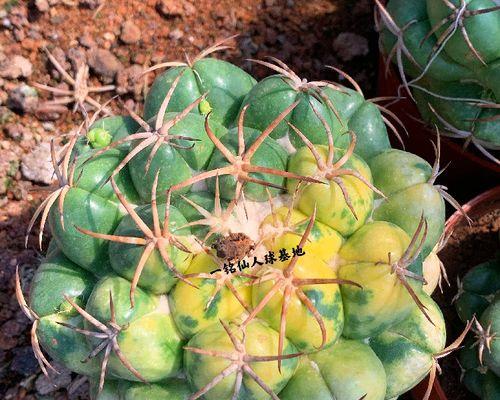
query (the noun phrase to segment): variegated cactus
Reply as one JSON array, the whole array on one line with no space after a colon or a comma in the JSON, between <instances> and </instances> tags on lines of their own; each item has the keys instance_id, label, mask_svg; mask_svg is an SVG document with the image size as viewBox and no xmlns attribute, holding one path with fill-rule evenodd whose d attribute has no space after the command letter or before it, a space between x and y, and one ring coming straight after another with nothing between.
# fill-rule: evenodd
<instances>
[{"instance_id":1,"label":"variegated cactus","mask_svg":"<svg viewBox=\"0 0 500 400\"><path fill-rule=\"evenodd\" d=\"M151 69L169 68L155 79L146 101L144 118L128 108L126 116L98 117L106 106L99 106L90 121L83 123L58 155L53 145L53 161L59 185L35 213L29 231L40 215L40 245L47 220L53 237L46 256L36 273L26 302L19 280L16 294L25 313L33 321L32 346L44 372L53 369L48 357L89 378L94 399L287 399L298 398L350 400L391 398L410 389L436 367L436 360L451 349L444 349L445 329L439 309L423 291L422 263L436 246L444 228L444 199L452 198L434 182L439 172L439 151L434 167L413 154L391 149L385 125L396 131L397 117L364 97L358 85L348 76L356 91L328 81L305 82L279 60L259 62L279 73L258 83L238 67L206 56L227 46L221 41L192 60L162 64ZM399 331L405 331L405 350L397 361L386 348ZM425 274L439 276L440 265L430 262ZM415 366L397 378L400 363ZM428 344L418 338L429 332ZM411 358L414 350L423 357Z\"/></svg>"}]
</instances>

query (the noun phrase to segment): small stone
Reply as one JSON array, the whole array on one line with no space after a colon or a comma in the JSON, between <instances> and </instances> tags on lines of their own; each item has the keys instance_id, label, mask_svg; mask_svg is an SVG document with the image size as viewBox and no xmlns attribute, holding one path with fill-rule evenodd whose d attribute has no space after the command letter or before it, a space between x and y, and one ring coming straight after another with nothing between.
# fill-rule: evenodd
<instances>
[{"instance_id":1,"label":"small stone","mask_svg":"<svg viewBox=\"0 0 500 400\"><path fill-rule=\"evenodd\" d=\"M51 159L50 144L47 142L43 142L37 146L29 153L23 156L21 162L21 172L24 177L33 182L49 185L54 180L54 170Z\"/></svg>"},{"instance_id":2,"label":"small stone","mask_svg":"<svg viewBox=\"0 0 500 400\"><path fill-rule=\"evenodd\" d=\"M29 376L35 374L39 372L39 366L32 349L31 346L24 346L26 347L17 348L13 350L14 356L10 366L10 370L14 372L25 376Z\"/></svg>"},{"instance_id":3,"label":"small stone","mask_svg":"<svg viewBox=\"0 0 500 400\"><path fill-rule=\"evenodd\" d=\"M108 42L114 42L115 39L115 35L111 32L106 32L103 34L103 38Z\"/></svg>"},{"instance_id":4,"label":"small stone","mask_svg":"<svg viewBox=\"0 0 500 400\"><path fill-rule=\"evenodd\" d=\"M87 61L86 53L82 48L74 47L73 47L68 50L67 54L67 58L68 58L72 66L73 71L78 71L81 66L85 65Z\"/></svg>"},{"instance_id":5,"label":"small stone","mask_svg":"<svg viewBox=\"0 0 500 400\"><path fill-rule=\"evenodd\" d=\"M111 83L114 79L117 72L123 69L123 66L116 56L115 56L109 51L101 48L91 49L88 55L88 63L94 72L100 77L103 82L107 83Z\"/></svg>"},{"instance_id":6,"label":"small stone","mask_svg":"<svg viewBox=\"0 0 500 400\"><path fill-rule=\"evenodd\" d=\"M33 67L31 62L27 59L19 55L16 55L12 57L3 57L3 60L0 65L0 77L10 79L26 78L30 76L33 71Z\"/></svg>"},{"instance_id":7,"label":"small stone","mask_svg":"<svg viewBox=\"0 0 500 400\"><path fill-rule=\"evenodd\" d=\"M22 42L25 38L26 36L24 30L20 29L14 29L13 33L14 35L14 39L18 42Z\"/></svg>"},{"instance_id":8,"label":"small stone","mask_svg":"<svg viewBox=\"0 0 500 400\"><path fill-rule=\"evenodd\" d=\"M32 87L25 84L23 84L10 91L8 100L7 101L7 106L11 109L17 112L23 113L32 113L36 110L38 103L38 95L36 90Z\"/></svg>"},{"instance_id":9,"label":"small stone","mask_svg":"<svg viewBox=\"0 0 500 400\"><path fill-rule=\"evenodd\" d=\"M50 6L47 0L35 0L35 6L39 11L43 13L48 11L50 7Z\"/></svg>"},{"instance_id":10,"label":"small stone","mask_svg":"<svg viewBox=\"0 0 500 400\"><path fill-rule=\"evenodd\" d=\"M69 62L67 61L66 54L63 49L59 47L55 47L51 52L52 55L61 66L64 70L69 71L71 66ZM47 66L49 71L51 75L54 79L59 80L62 78L60 73L54 65L47 59Z\"/></svg>"},{"instance_id":11,"label":"small stone","mask_svg":"<svg viewBox=\"0 0 500 400\"><path fill-rule=\"evenodd\" d=\"M19 347L21 348L14 349L14 357L10 366L11 371L15 372L24 376L28 376L36 374L40 369L38 365L38 361L36 359L31 346Z\"/></svg>"},{"instance_id":12,"label":"small stone","mask_svg":"<svg viewBox=\"0 0 500 400\"><path fill-rule=\"evenodd\" d=\"M349 32L343 32L337 36L333 43L333 47L339 57L344 61L349 61L356 57L361 56L367 55L369 51L368 41L365 37Z\"/></svg>"},{"instance_id":13,"label":"small stone","mask_svg":"<svg viewBox=\"0 0 500 400\"><path fill-rule=\"evenodd\" d=\"M183 2L184 12L185 15L192 15L196 14L197 10L195 6L192 4L188 2Z\"/></svg>"},{"instance_id":14,"label":"small stone","mask_svg":"<svg viewBox=\"0 0 500 400\"><path fill-rule=\"evenodd\" d=\"M169 39L174 40L179 40L184 36L184 32L178 28L176 28L168 34Z\"/></svg>"},{"instance_id":15,"label":"small stone","mask_svg":"<svg viewBox=\"0 0 500 400\"><path fill-rule=\"evenodd\" d=\"M117 73L116 79L117 93L121 95L128 93L132 93L136 97L140 96L142 90L143 84L142 80L137 79L143 71L143 69L140 65L134 64L129 67L122 70Z\"/></svg>"},{"instance_id":16,"label":"small stone","mask_svg":"<svg viewBox=\"0 0 500 400\"><path fill-rule=\"evenodd\" d=\"M90 48L96 47L96 43L92 35L87 32L86 32L78 39L81 46L91 49Z\"/></svg>"},{"instance_id":17,"label":"small stone","mask_svg":"<svg viewBox=\"0 0 500 400\"><path fill-rule=\"evenodd\" d=\"M4 130L7 136L12 139L19 142L23 140L25 140L31 136L32 136L28 129L26 128L21 124L8 123L4 128Z\"/></svg>"},{"instance_id":18,"label":"small stone","mask_svg":"<svg viewBox=\"0 0 500 400\"><path fill-rule=\"evenodd\" d=\"M100 6L103 2L103 0L80 0L79 2L80 6L91 9L95 9Z\"/></svg>"},{"instance_id":19,"label":"small stone","mask_svg":"<svg viewBox=\"0 0 500 400\"><path fill-rule=\"evenodd\" d=\"M59 373L56 374L52 371L49 372L50 379L46 376L42 374L36 379L35 385L37 392L43 396L47 395L56 391L61 388L67 387L72 381L71 376L71 372L64 368L57 366L56 369Z\"/></svg>"},{"instance_id":20,"label":"small stone","mask_svg":"<svg viewBox=\"0 0 500 400\"><path fill-rule=\"evenodd\" d=\"M0 146L3 150L0 159L0 195L2 196L12 189L14 179L18 172L20 163L17 154L13 151L3 148L2 142L0 142ZM17 346L18 336L19 335L12 325L8 325L7 322L0 328L0 350L7 350ZM10 313L7 307L5 307L1 310L0 317L3 320L10 318ZM9 141L5 141L5 143L10 143Z\"/></svg>"},{"instance_id":21,"label":"small stone","mask_svg":"<svg viewBox=\"0 0 500 400\"><path fill-rule=\"evenodd\" d=\"M183 15L184 11L182 3L177 0L159 0L156 4L156 8L160 15L166 18L170 18L179 17Z\"/></svg>"},{"instance_id":22,"label":"small stone","mask_svg":"<svg viewBox=\"0 0 500 400\"><path fill-rule=\"evenodd\" d=\"M132 44L136 43L140 40L141 36L141 32L138 26L136 25L131 21L126 21L122 24L120 38L123 43L128 44Z\"/></svg>"},{"instance_id":23,"label":"small stone","mask_svg":"<svg viewBox=\"0 0 500 400\"><path fill-rule=\"evenodd\" d=\"M0 106L6 103L8 98L8 95L6 91L0 90Z\"/></svg>"},{"instance_id":24,"label":"small stone","mask_svg":"<svg viewBox=\"0 0 500 400\"><path fill-rule=\"evenodd\" d=\"M4 323L0 328L0 350L9 350L15 347L17 344L19 336L23 331L24 327L13 319L11 319ZM5 187L0 187L0 193L5 194L8 188L8 184L6 181ZM6 173L6 178L13 176L13 174Z\"/></svg>"},{"instance_id":25,"label":"small stone","mask_svg":"<svg viewBox=\"0 0 500 400\"><path fill-rule=\"evenodd\" d=\"M55 131L55 127L54 123L50 122L42 122L42 126L45 131L49 132L53 132Z\"/></svg>"},{"instance_id":26,"label":"small stone","mask_svg":"<svg viewBox=\"0 0 500 400\"><path fill-rule=\"evenodd\" d=\"M56 106L47 105L41 104L43 105L38 106L34 113L36 118L41 121L55 121L59 119L63 113L64 115L68 111L68 107L64 105L54 105Z\"/></svg>"},{"instance_id":27,"label":"small stone","mask_svg":"<svg viewBox=\"0 0 500 400\"><path fill-rule=\"evenodd\" d=\"M14 114L9 108L5 107L1 106L3 107L0 107L0 126L6 124L12 120L13 120L14 116Z\"/></svg>"}]
</instances>

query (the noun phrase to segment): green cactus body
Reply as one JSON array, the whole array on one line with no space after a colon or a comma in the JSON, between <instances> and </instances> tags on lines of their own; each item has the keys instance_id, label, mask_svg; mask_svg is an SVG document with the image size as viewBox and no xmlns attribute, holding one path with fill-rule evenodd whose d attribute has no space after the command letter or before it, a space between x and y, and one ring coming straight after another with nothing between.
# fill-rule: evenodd
<instances>
[{"instance_id":1,"label":"green cactus body","mask_svg":"<svg viewBox=\"0 0 500 400\"><path fill-rule=\"evenodd\" d=\"M116 323L123 327L117 337L121 351L132 365L142 376L146 381L155 382L176 375L180 369L182 354L182 342L169 311L166 300L138 289L135 296L135 307L131 309L129 296L130 286L129 282L122 278L110 276L102 279L95 286L86 306L86 311L99 321L104 322L111 320L109 297L112 296L116 312ZM112 354L109 360L109 372L116 378L131 380L138 380L119 361L116 354ZM86 328L91 329L91 323L85 322ZM89 342L94 345L94 338ZM145 340L149 345L144 346Z\"/></svg>"},{"instance_id":2,"label":"green cactus body","mask_svg":"<svg viewBox=\"0 0 500 400\"><path fill-rule=\"evenodd\" d=\"M287 162L287 153L274 139L267 137L262 144L257 150L251 159L252 164L268 168L272 168L278 170L286 170ZM221 190L221 198L225 200L232 200L234 195L236 186L236 179L232 176L227 175L219 177ZM248 183L244 189L248 199L258 201L265 201L268 197L264 187L255 183ZM235 154L238 144L238 140L235 128L231 129L226 135L221 138L222 143L231 151ZM211 159L207 169L211 170L223 167L228 165L226 158L217 150ZM250 175L255 178L266 181L278 186L284 187L284 177L265 175L257 172ZM254 129L246 128L244 130L246 143L253 143L260 133ZM208 185L212 192L215 191L215 180L209 180ZM279 193L279 190L274 188L268 188L273 196Z\"/></svg>"},{"instance_id":3,"label":"green cactus body","mask_svg":"<svg viewBox=\"0 0 500 400\"><path fill-rule=\"evenodd\" d=\"M190 113L169 130L168 135L173 136L179 135L193 139L194 141L180 139L162 143L156 150L153 144L141 151L130 160L129 167L131 176L137 190L143 201L147 202L151 200L151 191L156 174L159 173L158 184L158 193L162 196L164 191L168 189L173 185L182 182L191 177L194 171L199 171L205 167L214 150L214 146L206 134L204 126L204 117ZM220 137L226 133L226 128L214 121L210 121L210 125L216 136ZM180 114L168 113L163 117L166 124ZM131 152L142 142L132 143Z\"/></svg>"},{"instance_id":4,"label":"green cactus body","mask_svg":"<svg viewBox=\"0 0 500 400\"><path fill-rule=\"evenodd\" d=\"M184 282L179 281L170 293L169 298L173 316L177 326L184 337L189 339L195 334L207 327L222 320L233 320L239 317L245 310L226 285L218 293L216 289L219 281L230 279L233 286L247 304L251 304L251 287L244 284L248 281L241 277L226 277L222 271L217 275L213 275L213 279L193 279L192 282L196 287L191 286ZM186 272L188 274L209 273L220 268L208 254L200 253L194 257Z\"/></svg>"},{"instance_id":5,"label":"green cactus body","mask_svg":"<svg viewBox=\"0 0 500 400\"><path fill-rule=\"evenodd\" d=\"M248 105L246 124L250 127L261 131L281 112L295 101L300 102L287 119L279 124L271 135L276 138L283 137L289 131L286 122L291 123L304 133L313 144L328 144L325 129L316 114L315 110L325 119L333 134L335 145L339 147L347 147L347 139L343 134L350 130L354 131L359 140L355 152L366 159L390 147L386 129L379 111L375 105L365 100L362 94L350 89L342 87L337 91L328 87L321 89L322 96L318 96L311 90L293 88L287 80L278 74L266 78L254 86L243 102L242 106ZM290 130L290 141L297 149L303 146L302 140ZM333 104L334 112L328 103Z\"/></svg>"},{"instance_id":6,"label":"green cactus body","mask_svg":"<svg viewBox=\"0 0 500 400\"><path fill-rule=\"evenodd\" d=\"M399 49L392 53L394 62L398 65L401 74L407 73L411 79L411 88L416 103L424 120L431 124L436 124L444 129L444 134L469 140L484 152L488 149L498 149L500 141L500 130L498 122L498 109L494 107L500 95L500 88L498 84L498 61L500 57L500 31L498 3L493 0L475 0L442 2L431 0L421 0L409 2L408 0L392 0L387 3L386 11L394 23L385 22L381 34L381 40L385 53L389 54L393 48ZM398 43L395 36L395 30L402 35L403 41Z\"/></svg>"},{"instance_id":7,"label":"green cactus body","mask_svg":"<svg viewBox=\"0 0 500 400\"><path fill-rule=\"evenodd\" d=\"M432 179L432 167L423 159L410 153L395 149L391 149L373 158L370 162L374 185L384 193L387 198L382 201L374 211L373 220L387 221L399 226L410 236L414 233L422 214L428 223L427 235L422 251L422 258L427 257L437 243L444 229L445 215L445 205L440 191L430 183Z\"/></svg>"},{"instance_id":8,"label":"green cactus body","mask_svg":"<svg viewBox=\"0 0 500 400\"><path fill-rule=\"evenodd\" d=\"M489 349L486 349L484 353L484 364L494 373L500 377L500 339L498 336L498 332L500 332L500 293L497 293L488 308L483 313L480 318L480 322L483 327L490 330L490 334L493 335L492 341Z\"/></svg>"},{"instance_id":9,"label":"green cactus body","mask_svg":"<svg viewBox=\"0 0 500 400\"><path fill-rule=\"evenodd\" d=\"M78 231L76 227L104 233L112 233L123 215L119 208L119 202L108 180L111 173L119 164L128 153L123 148L117 149L112 149L104 154L96 154L97 149L93 149L81 139L74 148L73 157L77 157L74 173L75 181L69 188L65 196L62 207L63 213L63 220L59 208L58 201L52 206L48 219L53 236L58 246L69 259L86 269L100 276L109 272L109 263L106 256L107 248L107 243L103 241L86 235ZM135 122L123 117L112 117L96 121L94 125L107 130L115 141L136 130ZM125 169L116 175L115 181L120 190L127 199L133 203L138 202L138 196L130 178L129 171Z\"/></svg>"},{"instance_id":10,"label":"green cactus body","mask_svg":"<svg viewBox=\"0 0 500 400\"><path fill-rule=\"evenodd\" d=\"M87 357L91 350L85 340L78 333L60 324L62 323L83 328L83 320L73 309L63 296L68 295L81 305L85 305L96 279L90 274L67 259L58 249L54 249L48 257L41 264L34 277L31 289L30 308L38 315L39 319L36 323L36 334L42 346L47 349L50 356L66 367L78 373L97 377L99 369L96 360L91 360L85 364L81 362Z\"/></svg>"},{"instance_id":11,"label":"green cactus body","mask_svg":"<svg viewBox=\"0 0 500 400\"><path fill-rule=\"evenodd\" d=\"M166 399L173 400L188 400L190 391L186 381L178 378L170 378L160 382L148 384L138 382L122 381L110 381L106 383L102 392L98 393L97 382L91 381L91 398L94 400L162 400Z\"/></svg>"},{"instance_id":12,"label":"green cactus body","mask_svg":"<svg viewBox=\"0 0 500 400\"><path fill-rule=\"evenodd\" d=\"M222 41L185 63L174 62L151 67L146 73L165 67L171 68L158 76L148 93L143 116L124 106L130 115L97 119L100 111L88 117L61 151L53 150L59 186L37 210L28 231L40 215L42 228L47 219L52 235L46 257L35 274L28 302L24 301L21 276L16 276L16 295L23 312L31 321L33 351L44 373L51 369L51 360L89 378L91 399L102 400L230 400L289 399L334 400L378 400L394 398L409 389L430 372L444 345L444 331L440 311L422 292L423 261L444 231L444 206L441 187L433 185L438 171L417 156L390 149L380 105L366 100L357 84L346 74L355 91L327 81L305 82L278 61L263 64L282 71L258 83L235 65L205 57L228 46ZM441 69L451 65L458 77L469 69L443 54ZM494 394L495 383L482 373L480 385ZM475 279L466 278L467 293L492 298L474 289ZM467 376L471 376L480 370L476 366L467 368ZM437 325L431 326L424 316L427 312ZM495 316L485 313L485 324ZM484 72L484 82L494 79ZM419 1L419 12L428 13ZM487 362L494 366L493 352Z\"/></svg>"},{"instance_id":13,"label":"green cactus body","mask_svg":"<svg viewBox=\"0 0 500 400\"><path fill-rule=\"evenodd\" d=\"M210 58L206 58L195 62L192 66L179 67L170 69L160 75L154 82L145 100L145 118L148 119L156 115L166 94L177 76L181 73L183 74L178 86L173 94L171 103L167 109L168 112L180 112L204 93L208 93L207 100L213 111L214 119L224 125L229 127L236 117L242 100L254 85L255 81L251 76L239 68L225 61ZM193 110L197 114L200 110Z\"/></svg>"},{"instance_id":14,"label":"green cactus body","mask_svg":"<svg viewBox=\"0 0 500 400\"><path fill-rule=\"evenodd\" d=\"M185 352L184 362L188 379L192 386L198 390L203 387L230 365L224 358L211 357L190 352ZM245 350L248 354L262 356L277 355L278 333L258 320L254 320L247 326ZM283 362L280 374L276 361L249 363L255 372L275 393L279 393L285 386L295 372L298 360L294 358ZM189 342L187 346L197 348L205 348L217 351L229 351L233 350L233 344L220 324L215 324L196 334ZM206 400L231 398L237 374L233 373L223 378L221 382L205 395ZM267 399L268 395L252 380L244 375L239 399ZM285 347L285 354L290 354L295 352L294 346L286 340Z\"/></svg>"},{"instance_id":15,"label":"green cactus body","mask_svg":"<svg viewBox=\"0 0 500 400\"><path fill-rule=\"evenodd\" d=\"M307 185L298 195L297 207L301 212L310 215L316 206L317 212L317 220L331 227L344 236L348 236L364 224L372 211L373 203L373 191L357 177L351 176L344 176L340 178L349 194L356 217L349 208L340 186L333 181L328 181L324 184L315 184ZM291 156L288 167L289 171L303 175L323 178L315 160L308 148L302 147L295 154ZM370 183L372 178L368 165L360 158L353 156L347 161L346 166L358 172ZM287 187L290 192L294 192L298 182L294 180L287 180ZM321 155L326 159L327 150L325 146L316 146ZM337 160L343 154L342 150L338 150L336 156Z\"/></svg>"},{"instance_id":16,"label":"green cactus body","mask_svg":"<svg viewBox=\"0 0 500 400\"><path fill-rule=\"evenodd\" d=\"M339 277L357 282L362 288L344 285L341 288L345 311L345 324L343 335L350 338L357 339L366 338L377 334L406 318L413 308L414 304L407 290L401 283L389 263L388 254L394 262L401 257L408 246L410 240L403 230L392 224L385 222L373 222L364 226L349 238L339 252L342 264L339 268ZM415 263L407 268L417 273L421 273L421 262L418 258ZM409 284L418 290L421 286L419 282L410 280Z\"/></svg>"},{"instance_id":17,"label":"green cactus body","mask_svg":"<svg viewBox=\"0 0 500 400\"><path fill-rule=\"evenodd\" d=\"M155 249L145 262L144 268L138 283L139 286L156 294L163 294L168 292L175 284L176 278L162 258L158 249ZM121 276L132 281L138 264L146 246L141 245L127 244L112 241L109 245L109 260L114 271ZM176 269L182 273L187 269L193 256L183 251L177 247L172 245L167 245L165 249ZM125 216L121 221L113 235L137 237L142 233L130 216ZM169 228L172 232L188 223L182 215L175 207L170 206L170 218ZM150 227L153 223L153 218L151 206L139 206L136 211L140 218ZM164 216L166 207L163 203L157 207L159 215ZM182 232L185 235L189 235L189 228L184 228Z\"/></svg>"},{"instance_id":18,"label":"green cactus body","mask_svg":"<svg viewBox=\"0 0 500 400\"><path fill-rule=\"evenodd\" d=\"M385 399L386 381L385 371L382 364L370 347L362 342L344 339L340 339L336 344L313 354L308 357L303 357L295 374L280 395L281 400L290 400L300 398L309 398L313 400L357 400L363 397L370 400L381 400Z\"/></svg>"},{"instance_id":19,"label":"green cactus body","mask_svg":"<svg viewBox=\"0 0 500 400\"><path fill-rule=\"evenodd\" d=\"M464 323L471 320L474 315L481 316L489 305L494 296L500 289L500 260L491 260L476 266L467 272L463 278L461 284L461 288L455 302L455 307L460 318Z\"/></svg>"},{"instance_id":20,"label":"green cactus body","mask_svg":"<svg viewBox=\"0 0 500 400\"><path fill-rule=\"evenodd\" d=\"M422 293L419 297L427 308L428 313L433 325L416 306L406 319L377 336L370 339L370 345L383 364L387 377L387 389L386 398L396 397L406 392L422 380L430 371L434 363L433 356L444 349L446 340L446 329L442 314L438 307L430 297Z\"/></svg>"}]
</instances>

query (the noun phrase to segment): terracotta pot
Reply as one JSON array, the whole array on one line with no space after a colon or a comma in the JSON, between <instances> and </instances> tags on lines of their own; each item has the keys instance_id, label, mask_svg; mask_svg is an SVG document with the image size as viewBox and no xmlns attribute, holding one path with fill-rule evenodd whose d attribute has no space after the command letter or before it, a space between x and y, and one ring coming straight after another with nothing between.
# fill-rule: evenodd
<instances>
[{"instance_id":1,"label":"terracotta pot","mask_svg":"<svg viewBox=\"0 0 500 400\"><path fill-rule=\"evenodd\" d=\"M483 193L466 203L463 207L471 219L475 220L495 209L500 209L500 186L496 186L496 187ZM461 213L457 211L447 220L445 230L446 234L451 234L457 227L467 223L465 219ZM437 378L434 383L432 392L429 400L452 400L447 397L440 385ZM422 400L428 385L428 377L411 391L411 397L415 400Z\"/></svg>"},{"instance_id":2,"label":"terracotta pot","mask_svg":"<svg viewBox=\"0 0 500 400\"><path fill-rule=\"evenodd\" d=\"M495 186L500 180L500 166L496 164L477 152L471 144L467 149L463 148L464 141L452 139L441 136L441 166L443 167L450 163L448 167L439 178L439 182L443 182L448 188L450 193L460 202L465 202L474 194L483 192ZM409 98L405 98L389 107L403 122L409 133L409 138L402 135L406 150L419 155L432 164L435 158L433 148L430 141L436 141L436 132L419 122L420 114L415 104ZM397 96L397 90L401 83L400 77L392 65L386 77L384 59L380 56L378 79L378 96ZM393 146L401 148L400 143L394 140Z\"/></svg>"}]
</instances>

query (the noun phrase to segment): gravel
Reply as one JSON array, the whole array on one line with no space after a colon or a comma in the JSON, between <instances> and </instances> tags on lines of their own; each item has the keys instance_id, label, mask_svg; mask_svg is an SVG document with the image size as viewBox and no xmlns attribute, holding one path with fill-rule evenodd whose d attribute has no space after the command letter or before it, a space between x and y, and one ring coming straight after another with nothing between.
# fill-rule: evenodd
<instances>
[{"instance_id":1,"label":"gravel","mask_svg":"<svg viewBox=\"0 0 500 400\"><path fill-rule=\"evenodd\" d=\"M12 58L6 57L2 54L0 54L0 59L4 59L0 64L0 77L10 79L26 78L32 75L33 69L32 63L26 58L20 55L16 55Z\"/></svg>"},{"instance_id":2,"label":"gravel","mask_svg":"<svg viewBox=\"0 0 500 400\"><path fill-rule=\"evenodd\" d=\"M122 63L118 59L115 55L108 50L100 48L90 50L88 57L88 61L89 65L95 74L97 74L101 80L105 83L112 83L118 71L122 70L124 68Z\"/></svg>"},{"instance_id":3,"label":"gravel","mask_svg":"<svg viewBox=\"0 0 500 400\"><path fill-rule=\"evenodd\" d=\"M24 178L33 182L49 185L54 180L54 171L50 154L50 144L47 142L43 142L38 145L29 153L23 156L21 162L21 171Z\"/></svg>"},{"instance_id":4,"label":"gravel","mask_svg":"<svg viewBox=\"0 0 500 400\"><path fill-rule=\"evenodd\" d=\"M369 52L369 45L368 40L364 37L354 33L350 32L341 32L335 39L333 43L333 47L337 55L344 61L349 61L359 56L366 56Z\"/></svg>"},{"instance_id":5,"label":"gravel","mask_svg":"<svg viewBox=\"0 0 500 400\"><path fill-rule=\"evenodd\" d=\"M10 91L7 101L7 106L12 110L18 112L22 114L29 114L35 112L38 104L38 94L35 88L32 87L25 84L23 84Z\"/></svg>"}]
</instances>

